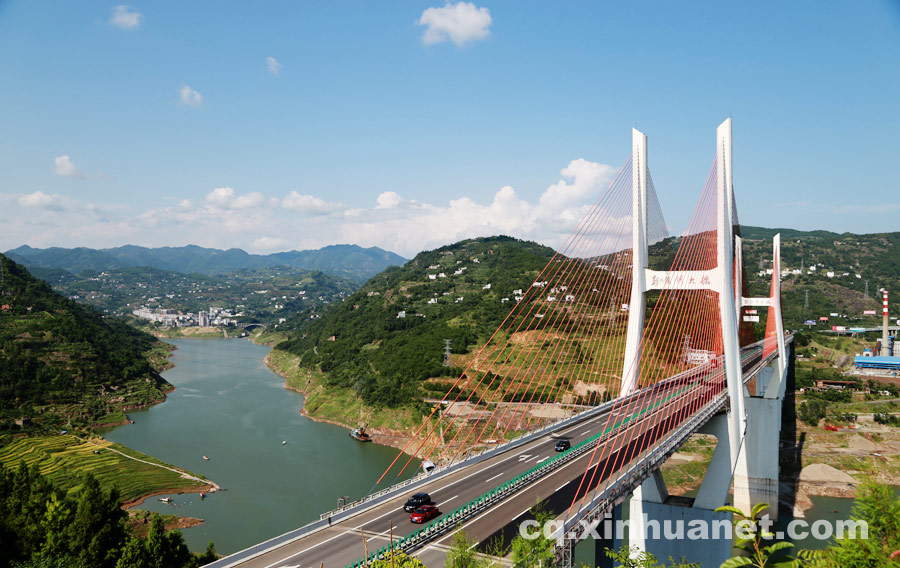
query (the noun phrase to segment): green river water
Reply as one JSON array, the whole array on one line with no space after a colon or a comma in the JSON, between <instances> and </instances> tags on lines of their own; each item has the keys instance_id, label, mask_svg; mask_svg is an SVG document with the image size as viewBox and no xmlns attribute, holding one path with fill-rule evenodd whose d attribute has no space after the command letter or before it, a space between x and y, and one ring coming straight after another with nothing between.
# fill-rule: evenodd
<instances>
[{"instance_id":1,"label":"green river water","mask_svg":"<svg viewBox=\"0 0 900 568\"><path fill-rule=\"evenodd\" d=\"M303 403L302 395L283 389L284 380L266 367L263 360L270 349L239 339L170 339L178 348L171 361L176 365L162 375L177 388L163 404L128 414L136 423L105 432L104 437L207 477L226 490L201 499L198 494L171 495L173 503L165 504L153 496L138 508L204 519L204 524L181 531L192 550L203 550L211 539L220 553L232 553L318 519L319 514L335 507L340 496L360 497L365 495L398 453L395 449L351 439L346 429L309 420L298 413Z\"/></svg>"}]
</instances>

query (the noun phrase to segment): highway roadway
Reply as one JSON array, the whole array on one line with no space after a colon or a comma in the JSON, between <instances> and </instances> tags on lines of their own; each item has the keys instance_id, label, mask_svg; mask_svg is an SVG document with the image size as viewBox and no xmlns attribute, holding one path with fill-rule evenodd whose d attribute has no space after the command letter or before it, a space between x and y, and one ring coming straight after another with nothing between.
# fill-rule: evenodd
<instances>
[{"instance_id":1,"label":"highway roadway","mask_svg":"<svg viewBox=\"0 0 900 568\"><path fill-rule=\"evenodd\" d=\"M558 454L553 447L559 439L569 439L573 446L604 431L638 410L660 402L642 419L631 422L603 442L603 448L614 448L608 463L600 462L592 487L582 487L579 497L624 469L679 424L669 418L695 403L698 391L710 394L724 388L722 374L719 370L715 376L698 386L699 379L668 380L615 403L603 411L473 465L412 489L359 514L255 557L233 565L248 568L273 568L340 567L348 565L388 544L393 533L394 540L420 527L411 523L402 506L410 494L422 491L429 493L442 512L449 512ZM582 476L592 459L591 450L531 484L486 512L466 521L463 525L468 535L480 542L506 527L507 538L511 537L518 523L537 501L552 497L551 508L561 510L568 506L578 490ZM452 540L451 532L415 553L429 566L441 559ZM760 359L755 356L745 359L745 369ZM230 566L223 559L216 566ZM593 459L600 458L601 449ZM316 491L311 487L303 491Z\"/></svg>"}]
</instances>

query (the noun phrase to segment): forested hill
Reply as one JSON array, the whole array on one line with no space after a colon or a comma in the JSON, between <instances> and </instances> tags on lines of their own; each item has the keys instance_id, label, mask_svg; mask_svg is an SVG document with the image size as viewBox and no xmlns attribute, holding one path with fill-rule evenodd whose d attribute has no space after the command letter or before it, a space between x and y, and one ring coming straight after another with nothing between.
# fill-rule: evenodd
<instances>
[{"instance_id":1,"label":"forested hill","mask_svg":"<svg viewBox=\"0 0 900 568\"><path fill-rule=\"evenodd\" d=\"M77 304L52 291L48 284L31 276L24 267L0 254L0 430L17 429L16 420L37 429L64 428L70 421L74 424L102 423L122 419L121 409L149 403L164 397L163 392L171 386L162 379L147 360L146 353L154 347L156 339L116 320L105 318L91 307Z\"/></svg>"},{"instance_id":2,"label":"forested hill","mask_svg":"<svg viewBox=\"0 0 900 568\"><path fill-rule=\"evenodd\" d=\"M501 322L515 303L515 290L528 289L555 252L551 248L506 237L491 237L467 240L420 254L403 266L389 268L371 279L359 290L341 303L332 305L320 319L314 321L277 347L301 355L301 366L326 371L330 386L352 388L366 403L377 405L397 406L421 397L421 380L458 372L443 366L444 339L450 339L452 353L467 353L470 347L485 341Z\"/></svg>"},{"instance_id":3,"label":"forested hill","mask_svg":"<svg viewBox=\"0 0 900 568\"><path fill-rule=\"evenodd\" d=\"M147 248L138 246L127 245L108 249L72 248L54 248L40 249L23 246L6 252L8 257L30 268L61 269L76 274L86 271L97 272L133 267L148 267L185 273L222 274L244 269L283 266L308 270L320 270L330 274L353 277L361 282L389 266L403 264L406 259L377 247L363 248L356 245L330 245L317 250L289 251L265 255L251 254L237 248L224 250L195 246Z\"/></svg>"},{"instance_id":4,"label":"forested hill","mask_svg":"<svg viewBox=\"0 0 900 568\"><path fill-rule=\"evenodd\" d=\"M881 296L877 291L883 287L889 290L890 311L892 319L900 317L900 232L869 234L837 233L825 231L803 231L742 226L743 256L752 295L767 295L771 276L765 272L772 269L772 236L781 232L782 272L782 301L785 325L791 330L805 327L803 321L827 317L830 321L818 323L820 329L830 329L834 325L872 327L881 325ZM866 310L876 310L876 315L864 315Z\"/></svg>"}]
</instances>

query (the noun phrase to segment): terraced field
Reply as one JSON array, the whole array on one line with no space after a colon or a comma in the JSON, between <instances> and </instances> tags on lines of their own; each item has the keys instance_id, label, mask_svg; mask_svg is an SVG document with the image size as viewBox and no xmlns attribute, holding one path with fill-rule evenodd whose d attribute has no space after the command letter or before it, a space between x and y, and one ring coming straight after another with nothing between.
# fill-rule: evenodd
<instances>
[{"instance_id":1,"label":"terraced field","mask_svg":"<svg viewBox=\"0 0 900 568\"><path fill-rule=\"evenodd\" d=\"M151 494L163 492L196 491L209 486L200 476L185 471L183 475L171 470L177 468L152 457L97 437L86 440L70 434L50 436L18 438L0 437L0 464L7 468L16 468L23 459L29 466L34 465L59 488L72 492L80 487L84 474L92 473L104 488L118 487L123 502L130 502Z\"/></svg>"}]
</instances>

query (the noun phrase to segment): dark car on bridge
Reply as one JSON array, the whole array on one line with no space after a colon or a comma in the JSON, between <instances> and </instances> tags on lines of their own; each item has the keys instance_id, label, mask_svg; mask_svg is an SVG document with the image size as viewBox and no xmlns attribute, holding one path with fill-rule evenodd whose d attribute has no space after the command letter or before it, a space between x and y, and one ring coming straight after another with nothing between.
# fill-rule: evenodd
<instances>
[{"instance_id":1,"label":"dark car on bridge","mask_svg":"<svg viewBox=\"0 0 900 568\"><path fill-rule=\"evenodd\" d=\"M410 522L419 524L424 523L440 515L441 513L436 505L423 505L415 510L410 516Z\"/></svg>"},{"instance_id":2,"label":"dark car on bridge","mask_svg":"<svg viewBox=\"0 0 900 568\"><path fill-rule=\"evenodd\" d=\"M571 447L571 444L569 440L558 440L555 446L555 451L560 452L567 450Z\"/></svg>"},{"instance_id":3,"label":"dark car on bridge","mask_svg":"<svg viewBox=\"0 0 900 568\"><path fill-rule=\"evenodd\" d=\"M403 509L407 512L412 512L424 505L428 505L432 503L431 499L428 493L417 493L411 496L405 504Z\"/></svg>"}]
</instances>

